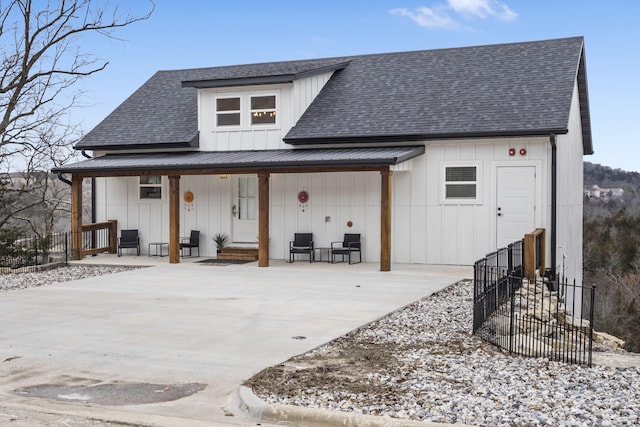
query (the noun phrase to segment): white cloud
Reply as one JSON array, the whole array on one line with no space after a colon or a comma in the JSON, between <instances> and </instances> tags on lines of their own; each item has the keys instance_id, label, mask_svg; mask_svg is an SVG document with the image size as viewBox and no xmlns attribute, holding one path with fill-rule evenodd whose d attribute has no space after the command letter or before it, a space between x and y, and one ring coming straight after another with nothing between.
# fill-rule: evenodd
<instances>
[{"instance_id":1,"label":"white cloud","mask_svg":"<svg viewBox=\"0 0 640 427\"><path fill-rule=\"evenodd\" d=\"M454 29L459 27L459 24L454 20L443 10L437 8L421 7L414 12L404 8L399 8L391 10L390 13L396 15L408 17L419 25L428 28L437 28Z\"/></svg>"},{"instance_id":2,"label":"white cloud","mask_svg":"<svg viewBox=\"0 0 640 427\"><path fill-rule=\"evenodd\" d=\"M497 0L448 0L449 7L459 14L484 19L489 17L493 17L505 21L511 21L517 18L518 15L507 5Z\"/></svg>"},{"instance_id":3,"label":"white cloud","mask_svg":"<svg viewBox=\"0 0 640 427\"><path fill-rule=\"evenodd\" d=\"M463 19L483 19L492 18L504 21L512 21L516 19L518 14L511 9L508 5L497 0L447 0L447 4L441 4L431 7L422 6L413 11L403 8L394 9L389 12L392 14L407 17L415 22L420 26L432 29L440 28L445 29L457 29L463 27L456 18L459 17ZM452 13L459 16L452 18Z\"/></svg>"}]
</instances>

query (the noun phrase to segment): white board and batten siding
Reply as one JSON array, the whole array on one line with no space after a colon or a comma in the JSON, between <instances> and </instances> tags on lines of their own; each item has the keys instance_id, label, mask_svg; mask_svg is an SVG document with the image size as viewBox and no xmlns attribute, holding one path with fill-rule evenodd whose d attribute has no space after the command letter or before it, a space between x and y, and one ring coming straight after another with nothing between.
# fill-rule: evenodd
<instances>
[{"instance_id":1,"label":"white board and batten siding","mask_svg":"<svg viewBox=\"0 0 640 427\"><path fill-rule=\"evenodd\" d=\"M169 234L169 210L167 201L163 199L139 199L139 177L114 177L112 178L96 178L96 207L97 221L118 220L118 230L127 229L138 229L140 238L142 253L147 253L148 243L155 242L168 242ZM168 181L163 178L162 192L165 196L168 191Z\"/></svg>"},{"instance_id":2,"label":"white board and batten siding","mask_svg":"<svg viewBox=\"0 0 640 427\"><path fill-rule=\"evenodd\" d=\"M374 262L379 260L380 210L380 174L375 172L354 173L277 174L272 174L270 181L270 256L276 259L287 259L289 243L295 232L313 232L316 246L329 247L332 241L341 240L344 233L362 233L364 260ZM149 242L167 242L169 229L168 180L164 176L162 188L163 198L156 200L139 200L139 177L98 178L98 200L97 205L98 221L118 219L118 229L139 229L142 253L146 255ZM194 195L193 202L187 203L180 198L180 236L188 236L191 229L199 230L201 234L201 254L210 256L216 253L212 238L218 232L230 233L232 225L232 188L234 175L222 180L219 176L202 175L198 176L183 176L180 180L180 194L190 190ZM298 202L297 195L302 189L310 194L309 201L303 205Z\"/></svg>"},{"instance_id":3,"label":"white board and batten siding","mask_svg":"<svg viewBox=\"0 0 640 427\"><path fill-rule=\"evenodd\" d=\"M496 183L498 166L520 166L542 170L548 166L545 159L549 144L547 138L526 138L478 142L468 141L450 141L426 144L426 154L409 161L407 170L395 170L392 180L392 262L404 263L468 265L496 248L497 230ZM270 256L275 259L287 259L289 242L295 232L313 232L316 246L328 247L332 241L340 240L345 232L362 234L364 258L369 262L379 262L380 248L380 172L354 172L347 173L271 174L270 183ZM99 187L98 220L118 219L120 228L139 228L144 252L148 242L168 241L168 181L163 176L163 200L139 200L138 177L101 179ZM187 236L190 229L201 230L201 249L204 256L216 253L211 237L218 232L230 233L232 225L232 174L226 180L215 176L183 176L180 181L180 192L191 191L195 197L193 202L188 204L181 199L181 236ZM444 167L450 165L472 165L478 167L477 200L454 203L444 200ZM535 203L537 207L547 205L547 182L544 173L535 173ZM535 227L548 227L548 218L544 209L535 209ZM507 150L511 147L526 148L527 156L510 157ZM298 202L297 195L302 190L309 192L309 201L303 205Z\"/></svg>"},{"instance_id":4,"label":"white board and batten siding","mask_svg":"<svg viewBox=\"0 0 640 427\"><path fill-rule=\"evenodd\" d=\"M521 167L535 170L533 227L546 227L547 222L544 207L548 195L546 178L541 172L547 165L548 138L506 138L497 140L431 142L426 144L426 154L410 161L409 172L395 172L393 176L393 203L392 256L394 262L415 263L468 265L497 248L498 216L497 203L498 167ZM446 166L475 166L477 170L477 195L475 200L453 201L444 199L444 175ZM516 156L509 156L509 148L517 148ZM527 151L525 156L518 154L521 147Z\"/></svg>"},{"instance_id":5,"label":"white board and batten siding","mask_svg":"<svg viewBox=\"0 0 640 427\"><path fill-rule=\"evenodd\" d=\"M557 243L558 247L556 271L559 275L563 273L571 281L574 277L578 284L582 283L583 237L582 233L583 203L583 194L581 190L583 186L583 149L581 125L581 117L577 84L575 84L569 119L569 133L557 136L557 161L558 185L557 190L558 228ZM567 258L562 258L565 253Z\"/></svg>"},{"instance_id":6,"label":"white board and batten siding","mask_svg":"<svg viewBox=\"0 0 640 427\"><path fill-rule=\"evenodd\" d=\"M329 79L333 73L324 73L294 81L292 84L248 86L231 90L227 88L204 89L198 90L200 142L200 151L264 150L269 149L287 149L292 148L283 142L283 138L312 102ZM244 122L240 126L216 127L216 98L221 97L241 97L245 102L241 103L241 114L243 118L249 116L248 96L276 95L276 124L270 125L249 125Z\"/></svg>"},{"instance_id":7,"label":"white board and batten siding","mask_svg":"<svg viewBox=\"0 0 640 427\"><path fill-rule=\"evenodd\" d=\"M288 258L288 248L295 232L313 232L315 247L330 247L331 242L342 240L344 233L360 233L362 237L364 260L372 262L379 260L380 208L380 174L373 172L359 173L272 174L271 178L270 191L270 235L271 239L270 254L272 258L283 259ZM297 194L304 189L309 195L309 201L304 204L298 203Z\"/></svg>"}]
</instances>

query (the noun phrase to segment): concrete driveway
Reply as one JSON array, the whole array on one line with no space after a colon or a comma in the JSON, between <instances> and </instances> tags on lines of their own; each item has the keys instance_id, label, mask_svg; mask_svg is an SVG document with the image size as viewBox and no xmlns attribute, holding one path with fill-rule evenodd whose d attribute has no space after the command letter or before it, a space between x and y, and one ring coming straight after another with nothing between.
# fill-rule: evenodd
<instances>
[{"instance_id":1,"label":"concrete driveway","mask_svg":"<svg viewBox=\"0 0 640 427\"><path fill-rule=\"evenodd\" d=\"M42 408L56 413L81 415L101 420L134 424L171 425L256 425L240 413L228 414L222 409L237 386L260 370L312 349L461 279L472 277L472 267L443 267L393 264L391 272L378 272L378 263L354 265L298 262L291 264L273 261L269 268L259 268L256 264L216 266L195 263L167 264L166 259L155 266L126 272L0 294L0 399L3 405L24 410ZM14 392L25 387L49 385L66 387L98 384L127 385L130 395L117 403L99 404L75 392L61 400L31 397ZM180 399L154 403L141 403L135 395L145 384L166 385L165 390L151 390L160 394L174 387L195 384L203 389ZM148 258L131 256L117 260L131 263Z\"/></svg>"}]
</instances>

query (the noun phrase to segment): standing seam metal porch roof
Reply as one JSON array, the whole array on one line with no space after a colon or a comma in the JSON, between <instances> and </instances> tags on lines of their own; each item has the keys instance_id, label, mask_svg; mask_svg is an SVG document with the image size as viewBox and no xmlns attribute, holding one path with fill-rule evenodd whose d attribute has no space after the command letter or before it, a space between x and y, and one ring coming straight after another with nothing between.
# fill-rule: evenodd
<instances>
[{"instance_id":1,"label":"standing seam metal porch roof","mask_svg":"<svg viewBox=\"0 0 640 427\"><path fill-rule=\"evenodd\" d=\"M583 37L493 45L280 62L158 72L91 131L76 145L76 149L103 150L193 148L198 146L197 88L222 87L290 82L303 77L332 70L333 74L319 94L284 138L285 142L294 145L329 143L365 143L378 145L432 139L561 134L568 131L571 102L576 81L578 87L584 154L593 154Z\"/></svg>"},{"instance_id":2,"label":"standing seam metal porch roof","mask_svg":"<svg viewBox=\"0 0 640 427\"><path fill-rule=\"evenodd\" d=\"M389 166L398 164L425 153L425 146L408 146L406 147L343 148L237 151L211 152L200 152L111 154L52 169L53 173L71 173L91 175L118 173L155 172L167 173L171 171L208 170L232 171L236 169L249 170L268 170L276 172L280 169L311 167L322 168L343 168L369 166Z\"/></svg>"}]
</instances>

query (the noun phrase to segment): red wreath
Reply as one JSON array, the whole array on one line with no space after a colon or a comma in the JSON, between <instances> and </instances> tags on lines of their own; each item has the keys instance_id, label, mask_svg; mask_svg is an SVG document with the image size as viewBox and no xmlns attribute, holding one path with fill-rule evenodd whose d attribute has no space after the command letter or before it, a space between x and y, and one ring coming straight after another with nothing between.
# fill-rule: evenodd
<instances>
[{"instance_id":1,"label":"red wreath","mask_svg":"<svg viewBox=\"0 0 640 427\"><path fill-rule=\"evenodd\" d=\"M309 196L307 192L305 191L300 191L298 194L298 200L299 202L304 204L305 203L309 200Z\"/></svg>"}]
</instances>

